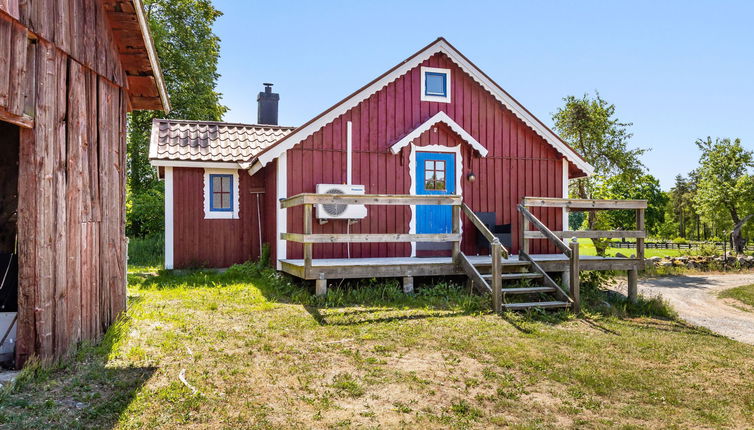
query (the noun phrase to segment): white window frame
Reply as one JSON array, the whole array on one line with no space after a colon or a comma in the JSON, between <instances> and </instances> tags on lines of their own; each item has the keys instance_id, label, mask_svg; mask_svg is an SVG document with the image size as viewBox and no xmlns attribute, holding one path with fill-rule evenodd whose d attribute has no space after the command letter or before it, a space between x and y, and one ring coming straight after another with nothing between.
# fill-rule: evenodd
<instances>
[{"instance_id":1,"label":"white window frame","mask_svg":"<svg viewBox=\"0 0 754 430\"><path fill-rule=\"evenodd\" d=\"M440 102L447 103L451 102L451 69L427 67L422 66L421 69L421 101ZM433 73L440 73L446 75L446 96L426 95L426 72Z\"/></svg>"},{"instance_id":2,"label":"white window frame","mask_svg":"<svg viewBox=\"0 0 754 430\"><path fill-rule=\"evenodd\" d=\"M216 169L204 168L204 219L239 219L239 175L237 169ZM211 211L210 177L212 174L228 175L232 175L233 179L233 211Z\"/></svg>"}]
</instances>

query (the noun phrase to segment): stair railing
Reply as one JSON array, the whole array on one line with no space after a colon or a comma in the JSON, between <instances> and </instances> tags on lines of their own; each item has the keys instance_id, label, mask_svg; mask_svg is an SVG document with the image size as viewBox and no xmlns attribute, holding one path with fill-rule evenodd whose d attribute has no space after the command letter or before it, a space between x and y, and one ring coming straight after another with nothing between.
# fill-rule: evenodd
<instances>
[{"instance_id":1,"label":"stair railing","mask_svg":"<svg viewBox=\"0 0 754 430\"><path fill-rule=\"evenodd\" d=\"M502 245L500 241L468 206L464 203L461 203L461 210L477 229L490 243L491 271L491 285L489 285L483 280L474 266L463 253L460 253L457 261L461 266L475 285L479 284L478 288L483 288L488 290L492 294L493 302L493 310L498 313L502 311L502 259L508 259L510 254L508 250Z\"/></svg>"},{"instance_id":2,"label":"stair railing","mask_svg":"<svg viewBox=\"0 0 754 430\"><path fill-rule=\"evenodd\" d=\"M543 275L544 280L547 285L555 289L555 293L563 299L571 303L574 312L579 312L580 308L579 279L579 255L578 242L572 242L570 247L564 242L522 204L518 204L517 208L521 215L521 220L519 228L519 258L524 259L530 262L533 269ZM525 232L528 228L530 222L544 237L554 243L556 247L566 255L569 259L570 283L570 296L539 266L529 254L529 250L527 238Z\"/></svg>"}]
</instances>

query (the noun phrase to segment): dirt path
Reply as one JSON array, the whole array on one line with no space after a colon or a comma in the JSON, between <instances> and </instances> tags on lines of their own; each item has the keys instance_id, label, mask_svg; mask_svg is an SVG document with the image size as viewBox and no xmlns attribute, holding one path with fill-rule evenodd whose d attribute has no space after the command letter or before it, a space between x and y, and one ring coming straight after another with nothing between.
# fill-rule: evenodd
<instances>
[{"instance_id":1,"label":"dirt path","mask_svg":"<svg viewBox=\"0 0 754 430\"><path fill-rule=\"evenodd\" d=\"M743 285L754 284L754 274L743 274L739 275L707 275L677 276L647 279L639 280L639 293L648 296L654 296L661 295L672 305L682 319L692 324L704 327L725 336L745 343L754 344L754 312L747 312L732 306L717 297L718 293L723 290ZM625 283L621 286L625 289Z\"/></svg>"}]
</instances>

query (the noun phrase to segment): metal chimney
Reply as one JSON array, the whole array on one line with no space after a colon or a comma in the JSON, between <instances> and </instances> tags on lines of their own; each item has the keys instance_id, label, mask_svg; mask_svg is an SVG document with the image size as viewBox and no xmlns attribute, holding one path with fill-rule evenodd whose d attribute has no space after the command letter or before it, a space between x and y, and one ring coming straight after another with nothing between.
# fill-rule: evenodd
<instances>
[{"instance_id":1,"label":"metal chimney","mask_svg":"<svg viewBox=\"0 0 754 430\"><path fill-rule=\"evenodd\" d=\"M272 92L273 83L262 83L265 87L264 92L260 92L257 99L258 103L258 117L257 124L278 125L278 110L279 94Z\"/></svg>"}]
</instances>

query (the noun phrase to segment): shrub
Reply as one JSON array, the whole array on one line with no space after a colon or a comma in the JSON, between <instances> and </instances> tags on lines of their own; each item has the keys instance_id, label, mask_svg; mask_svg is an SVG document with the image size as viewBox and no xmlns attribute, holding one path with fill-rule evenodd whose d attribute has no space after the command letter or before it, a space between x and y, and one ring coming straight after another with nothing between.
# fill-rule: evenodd
<instances>
[{"instance_id":1,"label":"shrub","mask_svg":"<svg viewBox=\"0 0 754 430\"><path fill-rule=\"evenodd\" d=\"M127 192L126 213L126 235L132 238L144 238L162 234L164 230L164 193L161 187L157 187L136 193L129 191Z\"/></svg>"},{"instance_id":2,"label":"shrub","mask_svg":"<svg viewBox=\"0 0 754 430\"><path fill-rule=\"evenodd\" d=\"M694 255L707 257L710 256L716 256L721 253L714 243L701 243L698 248L694 251Z\"/></svg>"},{"instance_id":3,"label":"shrub","mask_svg":"<svg viewBox=\"0 0 754 430\"><path fill-rule=\"evenodd\" d=\"M676 244L684 244L688 243L688 240L684 238L680 237L674 238L672 242Z\"/></svg>"}]
</instances>

